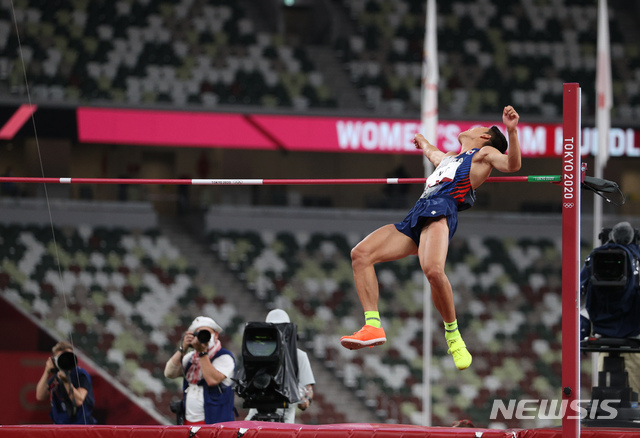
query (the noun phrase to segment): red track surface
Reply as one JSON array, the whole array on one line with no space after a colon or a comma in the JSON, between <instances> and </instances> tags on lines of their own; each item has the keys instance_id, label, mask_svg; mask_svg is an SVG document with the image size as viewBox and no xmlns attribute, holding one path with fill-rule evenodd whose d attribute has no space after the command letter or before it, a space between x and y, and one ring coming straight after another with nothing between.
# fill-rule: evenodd
<instances>
[{"instance_id":1,"label":"red track surface","mask_svg":"<svg viewBox=\"0 0 640 438\"><path fill-rule=\"evenodd\" d=\"M0 426L0 438L86 438L90 437L109 438L187 438L191 435L197 438L351 438L410 438L414 437L437 438L562 438L562 428L536 429L511 429L501 430L470 428L438 427L426 427L411 425L367 424L361 423L325 425L308 425L238 421L201 427L196 433L188 426L102 426L25 425L11 426ZM585 428L581 432L581 438L640 438L640 429L604 428Z\"/></svg>"}]
</instances>

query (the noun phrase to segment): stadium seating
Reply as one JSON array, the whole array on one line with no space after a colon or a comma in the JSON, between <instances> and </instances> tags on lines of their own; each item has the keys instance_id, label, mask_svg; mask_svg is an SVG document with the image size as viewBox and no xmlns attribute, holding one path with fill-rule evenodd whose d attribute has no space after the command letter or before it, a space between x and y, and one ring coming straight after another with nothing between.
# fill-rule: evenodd
<instances>
[{"instance_id":1,"label":"stadium seating","mask_svg":"<svg viewBox=\"0 0 640 438\"><path fill-rule=\"evenodd\" d=\"M131 229L87 226L54 228L55 244L50 226L0 225L1 244L0 249L0 292L14 303L40 320L62 338L67 338L71 332L74 345L143 400L152 405L171 422L176 417L169 411L169 401L181 393L181 381L164 379L164 364L175 351L182 335L196 315L209 314L225 328L220 340L233 351L239 353L244 320L236 308L212 285L199 287L196 271L165 236L157 229ZM307 414L306 422L317 424L346 421L344 414L336 411L332 404L324 399L319 388L313 411ZM56 261L59 257L60 270Z\"/></svg>"},{"instance_id":2,"label":"stadium seating","mask_svg":"<svg viewBox=\"0 0 640 438\"><path fill-rule=\"evenodd\" d=\"M0 292L63 336L73 332L75 345L125 385L171 419L167 402L179 392L179 383L162 378L163 366L195 314L209 313L225 325L225 341L238 351L242 318L215 289L197 287L195 271L158 229L138 230L99 227L55 228L56 242L51 238L51 227L0 225L1 248ZM299 328L301 346L317 358L383 422L421 424L423 351L422 274L414 258L378 265L382 315L389 342L372 350L353 352L339 346L339 337L358 329L363 321L353 282L348 252L360 236L340 233L246 231L213 230L208 234L213 254L268 307L285 308ZM470 369L459 373L447 353L438 314L433 315L432 366L433 424L446 426L461 418L471 418L475 424L488 426L493 399L557 398L561 369L559 240L474 237L453 239L446 269L453 286L460 324L475 361ZM314 409L301 414L300 421L319 424L346 421L343 413L337 412L319 389ZM491 426L523 427L552 425L550 421L532 424L511 419ZM590 361L583 358L583 382L589 382Z\"/></svg>"},{"instance_id":3,"label":"stadium seating","mask_svg":"<svg viewBox=\"0 0 640 438\"><path fill-rule=\"evenodd\" d=\"M349 255L354 237L338 234L211 230L209 236L212 250L267 306L285 308L298 325L303 346L318 358L384 422L421 423L422 339L422 273L414 259L382 264L377 269L380 286L381 312L389 341L380 347L362 352L349 351L339 345L340 336L357 330L362 323L361 310L353 284ZM473 367L463 372L457 371L448 355L438 315L433 316L432 366L433 424L448 425L461 418L471 418L475 425L488 425L493 400L510 398L557 399L560 380L561 349L560 328L560 242L544 239L454 238L446 270L453 285L459 320L466 340L474 356ZM496 426L523 427L523 421L510 420ZM587 372L582 380L588 383L588 359L582 365ZM534 426L551 425L542 421Z\"/></svg>"},{"instance_id":4,"label":"stadium seating","mask_svg":"<svg viewBox=\"0 0 640 438\"><path fill-rule=\"evenodd\" d=\"M48 102L108 102L123 105L195 105L209 108L222 104L259 105L265 107L291 107L298 110L314 107L335 107L335 102L325 84L322 74L316 69L303 47L291 47L278 35L255 31L253 23L235 1L225 0L203 3L186 0L161 2L157 0L103 3L33 0L15 5L21 40L8 30L13 29L13 14L9 5L2 5L0 11L1 28L0 41L4 54L0 59L8 71L9 95L25 94L24 80L20 65L20 46L24 57L34 100Z\"/></svg>"},{"instance_id":5,"label":"stadium seating","mask_svg":"<svg viewBox=\"0 0 640 438\"><path fill-rule=\"evenodd\" d=\"M595 111L595 94L596 40L597 17L596 4L556 0L541 3L528 0L513 2L492 2L480 0L462 0L454 2L438 2L438 52L440 68L440 112L453 115L499 112L505 102L511 102L524 114L535 114L553 118L561 114L562 82L578 82L582 84L583 102L590 114ZM373 0L343 0L342 4L357 28L357 34L342 35L336 42L335 49L347 67L353 81L362 91L370 108L399 113L419 110L424 32L425 2ZM639 64L638 49L632 38L623 38L620 26L611 25L611 32L614 91L616 117L629 120L629 115L637 112ZM615 23L622 19L613 12L609 18Z\"/></svg>"},{"instance_id":6,"label":"stadium seating","mask_svg":"<svg viewBox=\"0 0 640 438\"><path fill-rule=\"evenodd\" d=\"M257 31L270 26L248 18L244 4L229 0L219 0L203 3L186 0L141 0L105 3L32 0L17 3L15 10L31 90L36 101L113 103L117 105L173 105L209 108L224 105L242 105L299 109L336 107L335 91L330 89L322 66L314 64L306 48L288 45L282 34ZM524 114L554 119L560 115L562 82L581 82L585 114L595 113L596 4L565 0L494 2L483 0L458 0L454 2L438 2L438 55L440 62L439 110L443 116L475 115L498 112L507 101L513 103ZM351 25L335 29L335 38L329 43L369 109L380 113L399 115L415 114L419 111L426 2L377 0L337 0L334 13L343 14ZM610 7L614 103L612 118L628 122L640 117L640 51L634 39L638 32L628 18L638 13L631 2ZM0 75L8 82L1 95L20 96L26 93L11 8L4 3L0 7Z\"/></svg>"},{"instance_id":7,"label":"stadium seating","mask_svg":"<svg viewBox=\"0 0 640 438\"><path fill-rule=\"evenodd\" d=\"M136 394L149 402L170 419L169 400L180 394L182 382L164 379L164 364L174 352L182 334L195 316L205 313L212 316L225 326L223 342L230 343L241 325L235 308L226 303L223 296L213 297L210 290L201 291L196 282L196 272L158 229L134 230L101 227L55 228L55 241L50 226L0 225L2 244L0 283L1 293L43 322L46 326L66 339L71 332L75 346Z\"/></svg>"}]
</instances>

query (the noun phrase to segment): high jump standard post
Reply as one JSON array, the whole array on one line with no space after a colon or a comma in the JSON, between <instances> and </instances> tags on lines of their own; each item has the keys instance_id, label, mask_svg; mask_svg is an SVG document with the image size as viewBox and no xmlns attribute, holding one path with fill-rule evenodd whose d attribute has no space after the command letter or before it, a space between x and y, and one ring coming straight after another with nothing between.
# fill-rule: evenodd
<instances>
[{"instance_id":1,"label":"high jump standard post","mask_svg":"<svg viewBox=\"0 0 640 438\"><path fill-rule=\"evenodd\" d=\"M579 270L580 214L581 162L580 147L581 143L580 134L581 121L580 100L580 88L578 83L564 83L563 88L563 129L562 182L562 336L562 404L566 406L563 413L562 424L562 438L580 438L580 416L579 411L580 391L579 344Z\"/></svg>"}]
</instances>

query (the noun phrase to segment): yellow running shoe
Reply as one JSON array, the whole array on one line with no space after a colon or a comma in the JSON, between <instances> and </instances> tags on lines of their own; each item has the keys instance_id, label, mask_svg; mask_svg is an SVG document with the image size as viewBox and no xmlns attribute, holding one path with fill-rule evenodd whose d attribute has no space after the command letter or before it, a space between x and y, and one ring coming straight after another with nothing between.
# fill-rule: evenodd
<instances>
[{"instance_id":1,"label":"yellow running shoe","mask_svg":"<svg viewBox=\"0 0 640 438\"><path fill-rule=\"evenodd\" d=\"M340 341L342 346L351 350L355 350L367 347L371 347L384 344L386 341L385 331L381 328L377 328L369 325L364 325L361 329L350 336L343 336Z\"/></svg>"},{"instance_id":2,"label":"yellow running shoe","mask_svg":"<svg viewBox=\"0 0 640 438\"><path fill-rule=\"evenodd\" d=\"M448 353L452 355L454 362L456 366L459 370L463 370L469 367L472 361L472 357L468 350L467 351L466 345L461 336L455 338L447 341L449 348Z\"/></svg>"}]
</instances>

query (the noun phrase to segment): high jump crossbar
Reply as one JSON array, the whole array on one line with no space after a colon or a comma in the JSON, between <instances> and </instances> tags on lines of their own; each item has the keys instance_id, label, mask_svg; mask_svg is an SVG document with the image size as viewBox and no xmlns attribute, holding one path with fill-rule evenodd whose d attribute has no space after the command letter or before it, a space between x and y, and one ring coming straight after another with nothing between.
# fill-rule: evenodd
<instances>
[{"instance_id":1,"label":"high jump crossbar","mask_svg":"<svg viewBox=\"0 0 640 438\"><path fill-rule=\"evenodd\" d=\"M374 178L352 179L140 179L118 178L67 178L45 177L0 177L0 183L39 183L62 184L125 184L132 185L136 184L145 185L266 185L346 185L369 184L422 184L426 183L426 178ZM533 175L529 176L507 176L489 177L486 182L554 182L558 183L562 180L560 175Z\"/></svg>"}]
</instances>

